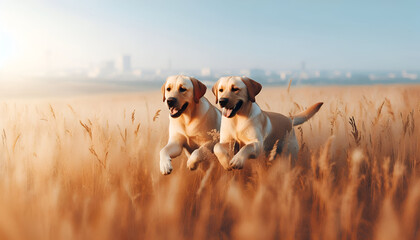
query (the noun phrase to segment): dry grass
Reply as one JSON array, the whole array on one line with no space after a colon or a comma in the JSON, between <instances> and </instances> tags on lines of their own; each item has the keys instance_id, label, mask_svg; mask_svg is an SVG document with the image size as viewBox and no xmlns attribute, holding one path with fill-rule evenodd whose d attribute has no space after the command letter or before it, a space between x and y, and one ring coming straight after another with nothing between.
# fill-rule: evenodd
<instances>
[{"instance_id":1,"label":"dry grass","mask_svg":"<svg viewBox=\"0 0 420 240\"><path fill-rule=\"evenodd\" d=\"M168 176L161 176L158 169L158 152L167 141L168 113L161 101L159 93L133 94L89 97L73 99L4 101L0 103L0 128L2 141L0 145L0 239L280 239L420 239L420 129L416 121L420 116L420 87L416 86L367 87L283 88L264 89L257 99L260 105L285 114L295 112L318 101L326 102L314 119L296 129L301 149L297 163L292 168L288 160L271 154L269 159L250 160L242 171L225 172L216 162L211 162L194 172L187 171L185 155L173 160L174 172ZM215 100L208 92L208 99Z\"/></svg>"}]
</instances>

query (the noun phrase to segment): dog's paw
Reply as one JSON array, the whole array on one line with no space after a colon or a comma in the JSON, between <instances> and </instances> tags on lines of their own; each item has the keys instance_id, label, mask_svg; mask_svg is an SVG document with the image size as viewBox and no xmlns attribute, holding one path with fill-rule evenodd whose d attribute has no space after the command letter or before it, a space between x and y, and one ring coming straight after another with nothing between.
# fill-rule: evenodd
<instances>
[{"instance_id":1,"label":"dog's paw","mask_svg":"<svg viewBox=\"0 0 420 240\"><path fill-rule=\"evenodd\" d=\"M198 148L197 150L193 151L191 155L188 159L187 164L187 168L190 170L196 170L198 166L199 163L201 162L200 157L203 157L199 155L201 154L200 153Z\"/></svg>"},{"instance_id":2,"label":"dog's paw","mask_svg":"<svg viewBox=\"0 0 420 240\"><path fill-rule=\"evenodd\" d=\"M231 166L229 165L229 161L227 157L225 156L217 156L220 164L221 164L224 169L229 171L232 170Z\"/></svg>"},{"instance_id":3,"label":"dog's paw","mask_svg":"<svg viewBox=\"0 0 420 240\"><path fill-rule=\"evenodd\" d=\"M198 166L198 162L194 161L191 161L190 158L187 162L187 168L192 171L196 170Z\"/></svg>"},{"instance_id":4,"label":"dog's paw","mask_svg":"<svg viewBox=\"0 0 420 240\"><path fill-rule=\"evenodd\" d=\"M221 144L216 144L214 148L214 153L216 156L220 164L221 164L224 169L229 171L232 170L232 169L229 164L229 157L226 150L223 148Z\"/></svg>"},{"instance_id":5,"label":"dog's paw","mask_svg":"<svg viewBox=\"0 0 420 240\"><path fill-rule=\"evenodd\" d=\"M233 169L229 163L229 159L227 159L220 161L219 159L219 161L224 169L228 171L231 171Z\"/></svg>"},{"instance_id":6,"label":"dog's paw","mask_svg":"<svg viewBox=\"0 0 420 240\"><path fill-rule=\"evenodd\" d=\"M237 155L235 155L229 163L229 167L233 169L242 169L244 164L245 160Z\"/></svg>"},{"instance_id":7,"label":"dog's paw","mask_svg":"<svg viewBox=\"0 0 420 240\"><path fill-rule=\"evenodd\" d=\"M192 171L197 169L199 162L195 157L194 159L192 154L191 157L188 159L187 164L187 168Z\"/></svg>"},{"instance_id":8,"label":"dog's paw","mask_svg":"<svg viewBox=\"0 0 420 240\"><path fill-rule=\"evenodd\" d=\"M163 175L167 175L171 173L173 169L171 164L171 160L169 159L167 160L161 160L160 163L160 171Z\"/></svg>"}]
</instances>

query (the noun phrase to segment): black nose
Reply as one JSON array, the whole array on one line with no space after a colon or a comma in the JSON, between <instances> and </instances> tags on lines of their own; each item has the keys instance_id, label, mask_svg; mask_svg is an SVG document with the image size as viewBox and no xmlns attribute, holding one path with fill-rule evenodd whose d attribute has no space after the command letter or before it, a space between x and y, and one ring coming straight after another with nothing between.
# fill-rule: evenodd
<instances>
[{"instance_id":1,"label":"black nose","mask_svg":"<svg viewBox=\"0 0 420 240\"><path fill-rule=\"evenodd\" d=\"M229 100L228 98L221 98L219 101L221 107L225 107L227 104Z\"/></svg>"},{"instance_id":2,"label":"black nose","mask_svg":"<svg viewBox=\"0 0 420 240\"><path fill-rule=\"evenodd\" d=\"M173 97L169 97L167 100L167 105L170 107L176 106L174 105L177 103L177 99Z\"/></svg>"}]
</instances>

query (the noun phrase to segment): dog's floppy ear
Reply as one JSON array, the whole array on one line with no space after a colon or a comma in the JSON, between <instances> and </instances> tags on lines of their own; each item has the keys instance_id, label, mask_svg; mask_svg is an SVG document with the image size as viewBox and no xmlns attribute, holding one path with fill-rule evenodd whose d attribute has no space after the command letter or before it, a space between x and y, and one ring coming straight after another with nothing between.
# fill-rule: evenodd
<instances>
[{"instance_id":1,"label":"dog's floppy ear","mask_svg":"<svg viewBox=\"0 0 420 240\"><path fill-rule=\"evenodd\" d=\"M241 79L245 85L246 85L249 98L249 101L254 102L255 102L255 96L261 91L262 87L262 85L254 80L253 80L245 76L241 78Z\"/></svg>"},{"instance_id":2,"label":"dog's floppy ear","mask_svg":"<svg viewBox=\"0 0 420 240\"><path fill-rule=\"evenodd\" d=\"M165 96L165 92L166 80L165 83L162 85L161 90L163 97L163 101L164 103L166 99Z\"/></svg>"},{"instance_id":3,"label":"dog's floppy ear","mask_svg":"<svg viewBox=\"0 0 420 240\"><path fill-rule=\"evenodd\" d=\"M213 85L212 90L212 91L216 98L216 105L218 102L218 88L217 90L220 80L220 79Z\"/></svg>"},{"instance_id":4,"label":"dog's floppy ear","mask_svg":"<svg viewBox=\"0 0 420 240\"><path fill-rule=\"evenodd\" d=\"M207 87L201 82L195 78L192 77L190 78L193 84L193 94L194 102L197 103L198 103L200 98L203 97L207 89Z\"/></svg>"}]
</instances>

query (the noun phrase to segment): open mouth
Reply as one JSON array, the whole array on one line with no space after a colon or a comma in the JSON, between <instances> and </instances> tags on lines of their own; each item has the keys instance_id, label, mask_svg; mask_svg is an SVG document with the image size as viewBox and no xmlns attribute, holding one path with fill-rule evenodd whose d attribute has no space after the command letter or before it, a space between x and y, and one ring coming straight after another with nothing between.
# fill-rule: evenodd
<instances>
[{"instance_id":1,"label":"open mouth","mask_svg":"<svg viewBox=\"0 0 420 240\"><path fill-rule=\"evenodd\" d=\"M230 118L236 115L237 112L241 107L243 103L243 102L241 99L234 107L230 109L226 108L223 108L222 111L223 116L228 117L226 118Z\"/></svg>"},{"instance_id":2,"label":"open mouth","mask_svg":"<svg viewBox=\"0 0 420 240\"><path fill-rule=\"evenodd\" d=\"M179 109L174 108L176 107L171 107L169 108L170 112L170 116L173 118L177 118L178 117L184 112L188 105L188 102L187 102Z\"/></svg>"}]
</instances>

